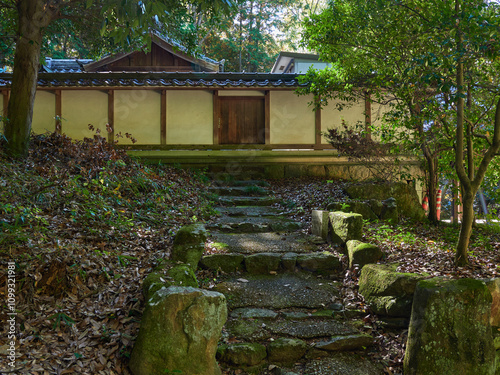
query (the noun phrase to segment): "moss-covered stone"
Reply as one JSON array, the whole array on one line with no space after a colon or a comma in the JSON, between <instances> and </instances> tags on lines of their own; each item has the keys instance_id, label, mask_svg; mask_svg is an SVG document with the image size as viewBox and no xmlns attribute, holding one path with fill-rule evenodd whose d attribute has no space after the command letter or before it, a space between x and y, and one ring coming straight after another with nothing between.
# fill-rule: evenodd
<instances>
[{"instance_id":1,"label":"moss-covered stone","mask_svg":"<svg viewBox=\"0 0 500 375\"><path fill-rule=\"evenodd\" d=\"M217 354L220 361L227 363L234 366L254 366L260 364L267 356L266 346L256 343L236 343L234 344L225 345L220 347Z\"/></svg>"},{"instance_id":2,"label":"moss-covered stone","mask_svg":"<svg viewBox=\"0 0 500 375\"><path fill-rule=\"evenodd\" d=\"M346 213L338 211L334 211L336 212L331 212L329 216L330 220L330 224L332 231L332 242L339 244L344 244L350 240L361 240L362 236L363 224L363 219L362 215L353 213Z\"/></svg>"},{"instance_id":3,"label":"moss-covered stone","mask_svg":"<svg viewBox=\"0 0 500 375\"><path fill-rule=\"evenodd\" d=\"M297 266L303 270L320 274L331 274L340 270L341 270L342 266L340 261L337 257L332 254L327 252L319 253L302 254L297 256Z\"/></svg>"},{"instance_id":4,"label":"moss-covered stone","mask_svg":"<svg viewBox=\"0 0 500 375\"><path fill-rule=\"evenodd\" d=\"M426 276L417 274L396 272L398 264L383 265L381 264L367 264L362 268L360 277L358 282L359 288L359 292L377 314L398 317L409 317L411 310L411 306L413 299L413 295L417 282Z\"/></svg>"},{"instance_id":5,"label":"moss-covered stone","mask_svg":"<svg viewBox=\"0 0 500 375\"><path fill-rule=\"evenodd\" d=\"M415 291L406 352L404 360L404 373L408 375L421 374L495 374L495 353L490 323L489 324L492 297L484 282L472 279L447 280L436 278L418 282Z\"/></svg>"},{"instance_id":6,"label":"moss-covered stone","mask_svg":"<svg viewBox=\"0 0 500 375\"><path fill-rule=\"evenodd\" d=\"M131 356L129 365L134 375L162 375L169 371L181 371L185 374L220 375L221 372L215 360L218 340L227 317L227 310L225 297L220 293L188 287L172 286L168 288L162 288L154 294L146 304L139 332Z\"/></svg>"},{"instance_id":7,"label":"moss-covered stone","mask_svg":"<svg viewBox=\"0 0 500 375\"><path fill-rule=\"evenodd\" d=\"M281 254L271 253L259 253L257 254L250 255L245 258L245 266L248 273L255 274L267 274L272 271L276 271L279 269L281 258Z\"/></svg>"},{"instance_id":8,"label":"moss-covered stone","mask_svg":"<svg viewBox=\"0 0 500 375\"><path fill-rule=\"evenodd\" d=\"M172 261L179 261L188 265L195 271L205 249L205 243L207 239L207 233L205 227L201 224L192 224L181 228L177 233L175 237L171 257Z\"/></svg>"},{"instance_id":9,"label":"moss-covered stone","mask_svg":"<svg viewBox=\"0 0 500 375\"><path fill-rule=\"evenodd\" d=\"M319 342L316 344L316 348L324 350L332 351L355 350L364 349L369 346L373 345L373 336L366 334L356 334L352 335L342 335L332 337L329 341Z\"/></svg>"},{"instance_id":10,"label":"moss-covered stone","mask_svg":"<svg viewBox=\"0 0 500 375\"><path fill-rule=\"evenodd\" d=\"M328 237L329 223L329 211L313 210L312 213L312 234L319 237L323 238L325 241Z\"/></svg>"},{"instance_id":11,"label":"moss-covered stone","mask_svg":"<svg viewBox=\"0 0 500 375\"><path fill-rule=\"evenodd\" d=\"M142 286L142 290L144 297L146 301L156 292L163 287L168 287L172 285L172 284L164 274L160 272L151 272L143 281Z\"/></svg>"},{"instance_id":12,"label":"moss-covered stone","mask_svg":"<svg viewBox=\"0 0 500 375\"><path fill-rule=\"evenodd\" d=\"M333 202L327 205L327 210L332 211L340 211L348 213L357 213L362 215L364 220L376 220L379 218L373 211L368 203L359 201L346 201L344 202Z\"/></svg>"},{"instance_id":13,"label":"moss-covered stone","mask_svg":"<svg viewBox=\"0 0 500 375\"><path fill-rule=\"evenodd\" d=\"M491 309L490 322L491 326L496 327L500 327L500 277L495 279L487 280L486 284L492 296L492 304Z\"/></svg>"},{"instance_id":14,"label":"moss-covered stone","mask_svg":"<svg viewBox=\"0 0 500 375\"><path fill-rule=\"evenodd\" d=\"M207 269L216 270L221 270L228 273L243 269L244 256L241 254L236 254L230 253L228 254L214 254L205 256L201 258L201 265Z\"/></svg>"},{"instance_id":15,"label":"moss-covered stone","mask_svg":"<svg viewBox=\"0 0 500 375\"><path fill-rule=\"evenodd\" d=\"M380 201L393 197L396 199L398 209L400 213L415 220L422 221L425 217L425 213L421 205L416 192L413 186L403 183L365 183L361 184L353 184L346 187L345 190L349 197L353 199L360 199L367 200L374 199Z\"/></svg>"},{"instance_id":16,"label":"moss-covered stone","mask_svg":"<svg viewBox=\"0 0 500 375\"><path fill-rule=\"evenodd\" d=\"M393 225L397 224L399 221L398 207L397 206L396 199L392 197L390 197L382 202L383 208L382 206L382 211L380 217L380 219L389 223Z\"/></svg>"},{"instance_id":17,"label":"moss-covered stone","mask_svg":"<svg viewBox=\"0 0 500 375\"><path fill-rule=\"evenodd\" d=\"M269 344L267 348L268 356L268 361L274 363L294 363L305 355L307 351L307 343L304 341L299 339L283 338L278 338Z\"/></svg>"},{"instance_id":18,"label":"moss-covered stone","mask_svg":"<svg viewBox=\"0 0 500 375\"><path fill-rule=\"evenodd\" d=\"M364 243L360 241L356 240L351 240L347 242L347 248L349 260L349 268L351 268L356 264L361 268L367 264L375 263L383 257L383 253L378 246L372 244Z\"/></svg>"},{"instance_id":19,"label":"moss-covered stone","mask_svg":"<svg viewBox=\"0 0 500 375\"><path fill-rule=\"evenodd\" d=\"M167 275L172 279L172 285L182 286L186 286L197 288L199 285L195 274L191 267L185 264L178 264L167 271Z\"/></svg>"},{"instance_id":20,"label":"moss-covered stone","mask_svg":"<svg viewBox=\"0 0 500 375\"><path fill-rule=\"evenodd\" d=\"M295 270L298 253L290 252L284 254L281 259L281 264L284 271L289 272L294 272Z\"/></svg>"}]
</instances>

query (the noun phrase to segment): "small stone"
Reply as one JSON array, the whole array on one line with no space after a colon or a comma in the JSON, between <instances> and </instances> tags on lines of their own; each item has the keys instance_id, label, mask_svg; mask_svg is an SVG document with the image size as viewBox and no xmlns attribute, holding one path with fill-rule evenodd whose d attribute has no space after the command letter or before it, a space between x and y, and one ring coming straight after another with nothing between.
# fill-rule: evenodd
<instances>
[{"instance_id":1,"label":"small stone","mask_svg":"<svg viewBox=\"0 0 500 375\"><path fill-rule=\"evenodd\" d=\"M229 364L239 366L254 366L259 364L266 358L267 354L266 347L260 344L256 343L236 343L234 344L226 345L218 349L218 357L220 357L220 360Z\"/></svg>"},{"instance_id":2,"label":"small stone","mask_svg":"<svg viewBox=\"0 0 500 375\"><path fill-rule=\"evenodd\" d=\"M282 268L287 272L294 272L295 270L296 262L298 253L289 252L284 254L281 259Z\"/></svg>"},{"instance_id":3,"label":"small stone","mask_svg":"<svg viewBox=\"0 0 500 375\"><path fill-rule=\"evenodd\" d=\"M369 335L363 334L356 334L358 335L336 336L331 338L331 340L316 343L316 348L324 350L333 351L338 351L353 350L364 349L369 346L373 345L373 337Z\"/></svg>"},{"instance_id":4,"label":"small stone","mask_svg":"<svg viewBox=\"0 0 500 375\"><path fill-rule=\"evenodd\" d=\"M285 363L292 363L298 360L304 356L307 350L307 346L306 342L298 339L284 338L280 338L269 344L267 349L268 353L268 359L270 362Z\"/></svg>"},{"instance_id":5,"label":"small stone","mask_svg":"<svg viewBox=\"0 0 500 375\"><path fill-rule=\"evenodd\" d=\"M301 312L283 312L283 314L287 320L288 319L301 320L309 318L309 316L307 313Z\"/></svg>"},{"instance_id":6,"label":"small stone","mask_svg":"<svg viewBox=\"0 0 500 375\"><path fill-rule=\"evenodd\" d=\"M357 265L361 268L367 264L371 263L375 263L383 257L383 253L378 246L366 243L356 240L351 240L347 242L347 246L349 261L349 268L351 268L355 265Z\"/></svg>"},{"instance_id":7,"label":"small stone","mask_svg":"<svg viewBox=\"0 0 500 375\"><path fill-rule=\"evenodd\" d=\"M237 318L250 319L256 319L254 318L263 319L275 319L279 314L269 309L249 308L239 308L231 311L231 317Z\"/></svg>"},{"instance_id":8,"label":"small stone","mask_svg":"<svg viewBox=\"0 0 500 375\"><path fill-rule=\"evenodd\" d=\"M257 254L250 255L245 258L245 264L247 272L253 274L269 274L270 271L278 271L281 259L281 255L274 253L259 253Z\"/></svg>"},{"instance_id":9,"label":"small stone","mask_svg":"<svg viewBox=\"0 0 500 375\"><path fill-rule=\"evenodd\" d=\"M211 254L213 255L208 255L201 258L201 265L207 269L216 270L221 270L228 273L236 271L243 268L243 264L244 256L241 254Z\"/></svg>"},{"instance_id":10,"label":"small stone","mask_svg":"<svg viewBox=\"0 0 500 375\"><path fill-rule=\"evenodd\" d=\"M337 257L332 254L327 252L321 253L313 253L301 255L297 255L297 266L302 269L311 272L315 272L323 274L330 274L337 271L341 270L341 265L340 261Z\"/></svg>"},{"instance_id":11,"label":"small stone","mask_svg":"<svg viewBox=\"0 0 500 375\"><path fill-rule=\"evenodd\" d=\"M327 239L328 235L329 215L329 211L313 210L312 213L312 234L320 237L325 240Z\"/></svg>"}]
</instances>

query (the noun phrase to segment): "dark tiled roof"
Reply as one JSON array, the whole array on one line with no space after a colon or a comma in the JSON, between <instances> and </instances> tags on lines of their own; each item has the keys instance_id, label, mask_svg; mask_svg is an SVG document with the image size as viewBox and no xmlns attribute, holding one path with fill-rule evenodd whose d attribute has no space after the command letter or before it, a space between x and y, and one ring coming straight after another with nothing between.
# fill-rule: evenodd
<instances>
[{"instance_id":1,"label":"dark tiled roof","mask_svg":"<svg viewBox=\"0 0 500 375\"><path fill-rule=\"evenodd\" d=\"M38 86L59 88L72 87L213 87L299 87L298 74L246 73L174 73L152 72L140 73L134 72L90 73L81 72L77 73L38 73ZM12 74L0 74L0 87L10 87Z\"/></svg>"},{"instance_id":2,"label":"dark tiled roof","mask_svg":"<svg viewBox=\"0 0 500 375\"><path fill-rule=\"evenodd\" d=\"M46 58L45 63L41 68L41 72L50 72L48 73L55 72L64 73L83 72L83 65L88 64L94 60L88 59L60 59Z\"/></svg>"}]
</instances>

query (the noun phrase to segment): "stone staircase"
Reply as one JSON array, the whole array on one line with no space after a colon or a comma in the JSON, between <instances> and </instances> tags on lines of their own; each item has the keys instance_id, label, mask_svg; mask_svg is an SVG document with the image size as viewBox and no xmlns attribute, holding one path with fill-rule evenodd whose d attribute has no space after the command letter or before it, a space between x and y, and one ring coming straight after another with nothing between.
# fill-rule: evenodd
<instances>
[{"instance_id":1,"label":"stone staircase","mask_svg":"<svg viewBox=\"0 0 500 375\"><path fill-rule=\"evenodd\" d=\"M271 374L306 375L346 374L374 375L383 373L381 366L367 360L366 349L373 344L373 337L361 332L363 312L348 309L344 306L340 291L342 284L342 265L337 257L321 248L322 241L301 231L302 224L289 219L284 211L276 207L277 200L261 181L239 181L212 188L212 193L218 195L220 217L216 222L206 226L211 235L207 247L216 249L213 254L206 254L201 261L202 267L227 272L230 276L216 286L216 290L224 294L227 300L229 312L218 351L218 361L226 374Z\"/></svg>"}]
</instances>

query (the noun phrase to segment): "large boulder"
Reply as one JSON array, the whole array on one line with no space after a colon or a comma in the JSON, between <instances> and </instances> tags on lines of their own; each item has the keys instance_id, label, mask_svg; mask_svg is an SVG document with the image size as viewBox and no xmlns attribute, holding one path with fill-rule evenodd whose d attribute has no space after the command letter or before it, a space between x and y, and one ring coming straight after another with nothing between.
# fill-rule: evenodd
<instances>
[{"instance_id":1,"label":"large boulder","mask_svg":"<svg viewBox=\"0 0 500 375\"><path fill-rule=\"evenodd\" d=\"M359 286L359 292L375 313L383 316L404 317L410 317L414 291L418 281L422 280L426 276L410 273L402 273L396 271L398 264L391 264L387 265L381 264L367 264L362 268L358 284Z\"/></svg>"},{"instance_id":2,"label":"large boulder","mask_svg":"<svg viewBox=\"0 0 500 375\"><path fill-rule=\"evenodd\" d=\"M495 373L495 352L489 319L492 299L491 294L483 281L471 279L447 280L439 278L435 278L418 282L415 292L404 363L404 375L429 374L472 374L483 375Z\"/></svg>"},{"instance_id":3,"label":"large boulder","mask_svg":"<svg viewBox=\"0 0 500 375\"><path fill-rule=\"evenodd\" d=\"M375 245L366 243L356 240L351 240L347 242L347 247L349 262L349 268L351 268L355 265L359 265L359 268L363 268L366 264L375 263L381 259L383 255L383 253L379 247Z\"/></svg>"},{"instance_id":4,"label":"large boulder","mask_svg":"<svg viewBox=\"0 0 500 375\"><path fill-rule=\"evenodd\" d=\"M344 244L350 240L361 240L362 236L363 223L363 219L362 215L353 213L346 213L337 211L335 212L331 212L329 216L330 218L330 224L332 231L332 242L339 244Z\"/></svg>"},{"instance_id":5,"label":"large boulder","mask_svg":"<svg viewBox=\"0 0 500 375\"><path fill-rule=\"evenodd\" d=\"M152 272L144 279L142 286L143 294L147 302L158 290L164 287L167 288L172 285L181 286L188 286L197 288L199 285L195 274L191 267L185 264L179 264L168 269L166 275L160 270Z\"/></svg>"},{"instance_id":6,"label":"large boulder","mask_svg":"<svg viewBox=\"0 0 500 375\"><path fill-rule=\"evenodd\" d=\"M193 270L197 270L196 269L205 249L205 244L208 234L203 224L192 224L180 228L175 237L171 257L172 261L179 261L190 265Z\"/></svg>"},{"instance_id":7,"label":"large boulder","mask_svg":"<svg viewBox=\"0 0 500 375\"><path fill-rule=\"evenodd\" d=\"M494 278L496 279L486 280L485 282L492 296L492 302L490 318L490 322L491 326L496 327L500 327L500 278Z\"/></svg>"},{"instance_id":8,"label":"large boulder","mask_svg":"<svg viewBox=\"0 0 500 375\"><path fill-rule=\"evenodd\" d=\"M405 183L365 183L361 184L353 184L346 187L345 190L348 195L351 199L358 199L367 200L374 199L379 201L383 201L391 197L396 199L398 209L400 214L411 218L415 220L422 221L425 217L425 212L422 207L415 189L412 186Z\"/></svg>"},{"instance_id":9,"label":"large boulder","mask_svg":"<svg viewBox=\"0 0 500 375\"><path fill-rule=\"evenodd\" d=\"M398 209L396 199L392 197L390 197L382 202L382 211L380 217L380 219L394 225L398 223L399 221Z\"/></svg>"},{"instance_id":10,"label":"large boulder","mask_svg":"<svg viewBox=\"0 0 500 375\"><path fill-rule=\"evenodd\" d=\"M172 286L158 290L146 304L139 333L132 352L129 365L134 375L158 375L170 372L179 371L185 374L216 375L222 374L215 360L217 349L217 344L220 337L222 328L227 318L227 308L225 296L219 293L190 287L182 287Z\"/></svg>"},{"instance_id":11,"label":"large boulder","mask_svg":"<svg viewBox=\"0 0 500 375\"><path fill-rule=\"evenodd\" d=\"M358 201L346 201L344 202L333 202L327 205L327 210L332 211L339 211L346 212L357 213L363 216L363 219L368 220L377 220L378 216L374 212L371 207L369 203Z\"/></svg>"}]
</instances>

